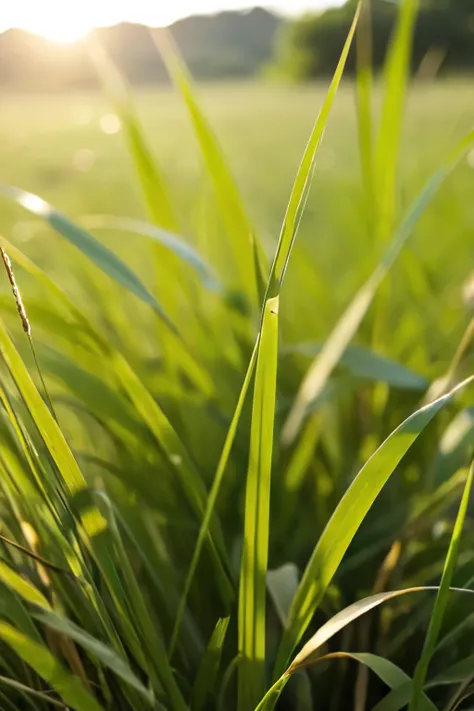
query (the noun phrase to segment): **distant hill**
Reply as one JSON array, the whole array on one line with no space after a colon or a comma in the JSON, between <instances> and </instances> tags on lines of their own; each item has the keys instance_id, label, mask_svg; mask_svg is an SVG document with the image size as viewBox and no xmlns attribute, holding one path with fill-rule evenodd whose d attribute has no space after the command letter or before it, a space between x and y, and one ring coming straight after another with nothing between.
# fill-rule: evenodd
<instances>
[{"instance_id":1,"label":"distant hill","mask_svg":"<svg viewBox=\"0 0 474 711\"><path fill-rule=\"evenodd\" d=\"M282 17L257 7L245 12L224 12L208 16L194 16L176 22L169 27L193 75L198 79L241 78L253 76L273 57L275 39L284 21ZM12 29L0 34L0 86L24 90L48 91L93 86L98 83L83 43L71 45L58 45L22 30ZM167 80L166 71L146 27L136 24L125 23L95 30L96 35L104 45L121 71L135 84Z\"/></svg>"}]
</instances>

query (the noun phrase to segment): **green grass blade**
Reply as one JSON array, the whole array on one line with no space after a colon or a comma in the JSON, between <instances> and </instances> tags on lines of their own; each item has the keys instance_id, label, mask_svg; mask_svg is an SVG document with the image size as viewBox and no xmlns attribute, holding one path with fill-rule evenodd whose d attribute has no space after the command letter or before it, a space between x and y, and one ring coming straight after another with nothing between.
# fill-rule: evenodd
<instances>
[{"instance_id":1,"label":"green grass blade","mask_svg":"<svg viewBox=\"0 0 474 711\"><path fill-rule=\"evenodd\" d=\"M264 257L253 228L248 217L237 186L210 126L199 105L188 73L170 34L162 30L152 34L167 66L170 76L181 93L188 109L207 169L213 184L220 215L229 238L233 261L233 272L230 276L232 285L244 291L254 304L257 297L257 278L254 252L258 251L259 260L264 262Z\"/></svg>"},{"instance_id":2,"label":"green grass blade","mask_svg":"<svg viewBox=\"0 0 474 711\"><path fill-rule=\"evenodd\" d=\"M204 369L196 360L174 324L163 307L144 285L134 272L120 259L85 230L77 226L39 197L13 187L0 185L0 193L16 202L27 210L47 221L51 227L76 247L102 271L121 286L132 293L142 301L151 306L168 328L169 335L172 339L173 357L200 391L209 396L213 393L212 380ZM24 263L30 261L25 258Z\"/></svg>"},{"instance_id":3,"label":"green grass blade","mask_svg":"<svg viewBox=\"0 0 474 711\"><path fill-rule=\"evenodd\" d=\"M172 425L156 401L146 389L125 360L117 353L110 356L121 384L138 413L149 428L180 482L183 491L193 511L200 520L205 515L206 507L206 490L194 463ZM227 557L226 551L215 512L211 512L210 519L206 528L206 535L216 566L217 583L227 604L233 597L233 586L229 579Z\"/></svg>"},{"instance_id":4,"label":"green grass blade","mask_svg":"<svg viewBox=\"0 0 474 711\"><path fill-rule=\"evenodd\" d=\"M0 561L0 579L2 582L13 590L22 598L28 602L37 605L46 610L50 610L51 608L47 600L41 592L28 580L21 576L4 562Z\"/></svg>"},{"instance_id":5,"label":"green grass blade","mask_svg":"<svg viewBox=\"0 0 474 711\"><path fill-rule=\"evenodd\" d=\"M223 647L225 640L230 618L220 618L213 632L207 649L200 666L193 689L193 698L191 706L193 711L202 711L208 696L213 692L219 669Z\"/></svg>"},{"instance_id":6,"label":"green grass blade","mask_svg":"<svg viewBox=\"0 0 474 711\"><path fill-rule=\"evenodd\" d=\"M109 571L120 581L121 593L126 604L127 623L131 625L136 633L140 644L149 663L149 671L155 681L155 687L164 688L170 704L174 711L187 711L187 706L173 669L169 663L163 638L160 630L154 624L150 624L151 617L149 607L131 564L115 516L114 508L112 503L104 492L97 492L97 499L106 506L104 514L107 519L112 540L117 553L116 566L109 566ZM102 559L106 564L107 546L103 550Z\"/></svg>"},{"instance_id":7,"label":"green grass blade","mask_svg":"<svg viewBox=\"0 0 474 711\"><path fill-rule=\"evenodd\" d=\"M154 705L154 697L132 671L129 665L113 650L102 642L98 640L66 618L62 617L51 610L32 611L32 617L39 622L72 640L91 654L91 656L98 660L124 681L135 689L147 700L150 705Z\"/></svg>"},{"instance_id":8,"label":"green grass blade","mask_svg":"<svg viewBox=\"0 0 474 711\"><path fill-rule=\"evenodd\" d=\"M85 479L58 425L37 390L21 358L7 333L3 324L0 320L0 352L37 427L61 474L68 491L73 494L85 488Z\"/></svg>"},{"instance_id":9,"label":"green grass blade","mask_svg":"<svg viewBox=\"0 0 474 711\"><path fill-rule=\"evenodd\" d=\"M51 295L60 299L70 311L72 315L88 332L101 353L106 353L113 370L122 388L129 396L132 404L155 437L160 447L180 481L184 492L194 512L201 518L206 505L206 490L187 451L173 427L156 401L151 395L123 357L116 351L111 353L108 344L78 308L60 288L36 265L25 257L21 251L8 244L12 257L39 280ZM219 582L226 597L230 595L229 584L222 562L226 560L225 548L220 540L216 519L211 527L212 533L208 530L214 515L211 509L201 544L207 539L215 557ZM0 348L4 340L15 363L29 386L24 394L25 400L43 412L46 407L38 393L32 392L33 384L25 368L0 322ZM73 486L83 486L84 481L76 462L71 462L72 455L69 450L68 462L77 479ZM65 443L57 425L52 419L48 410L50 425L57 437ZM50 444L60 451L54 436ZM41 422L41 418L35 418L36 423Z\"/></svg>"},{"instance_id":10,"label":"green grass blade","mask_svg":"<svg viewBox=\"0 0 474 711\"><path fill-rule=\"evenodd\" d=\"M117 230L147 237L176 255L185 263L191 267L200 279L201 283L210 290L219 292L223 290L211 267L194 247L190 245L179 235L142 220L124 217L118 217L111 215L86 216L81 220L88 229L95 230Z\"/></svg>"},{"instance_id":11,"label":"green grass blade","mask_svg":"<svg viewBox=\"0 0 474 711\"><path fill-rule=\"evenodd\" d=\"M354 376L361 379L376 382L383 382L394 388L406 390L424 391L430 383L427 379L392 359L381 355L370 349L350 344L340 358L340 365L345 368ZM313 359L321 352L324 344L309 342L285 347L285 353L303 355Z\"/></svg>"},{"instance_id":12,"label":"green grass blade","mask_svg":"<svg viewBox=\"0 0 474 711\"><path fill-rule=\"evenodd\" d=\"M399 149L403 110L408 76L410 71L411 50L414 25L419 4L419 0L403 0L400 6L396 29L388 53L385 74L385 94L379 131L377 139L375 162L375 180L377 188L377 198L376 205L378 216L377 233L382 242L388 237L392 229L396 210L396 172Z\"/></svg>"},{"instance_id":13,"label":"green grass blade","mask_svg":"<svg viewBox=\"0 0 474 711\"><path fill-rule=\"evenodd\" d=\"M441 185L462 156L474 140L474 134L472 130L453 150L444 166L435 173L410 208L406 216L397 229L392 240L372 274L358 291L330 334L318 356L314 360L303 379L283 430L282 437L284 443L288 445L293 442L298 433L310 403L318 397L356 332L373 301L378 288L393 265L411 234L418 220Z\"/></svg>"},{"instance_id":14,"label":"green grass blade","mask_svg":"<svg viewBox=\"0 0 474 711\"><path fill-rule=\"evenodd\" d=\"M314 663L319 663L336 659L351 659L366 666L373 672L391 689L395 689L405 684L412 682L411 678L399 667L387 659L373 654L367 653L336 652L315 658ZM437 707L433 703L425 694L422 694L420 707L421 711L437 711Z\"/></svg>"},{"instance_id":15,"label":"green grass blade","mask_svg":"<svg viewBox=\"0 0 474 711\"><path fill-rule=\"evenodd\" d=\"M272 460L278 350L278 296L266 302L257 357L253 403L249 461L246 490L244 535L239 594L239 652L241 656L238 673L238 706L241 711L254 708L264 691L266 591L266 580L268 552L270 489Z\"/></svg>"},{"instance_id":16,"label":"green grass blade","mask_svg":"<svg viewBox=\"0 0 474 711\"><path fill-rule=\"evenodd\" d=\"M312 132L294 182L268 281L262 318L258 348L253 402L249 460L246 489L243 551L241 565L239 593L238 646L240 658L238 672L238 709L244 711L255 707L264 692L265 681L266 615L266 583L268 556L271 474L272 464L278 354L278 324L279 296L311 183L315 158L342 75L355 30L360 9L358 5L333 78Z\"/></svg>"},{"instance_id":17,"label":"green grass blade","mask_svg":"<svg viewBox=\"0 0 474 711\"><path fill-rule=\"evenodd\" d=\"M374 225L374 215L375 193L372 113L372 92L373 86L372 65L372 38L371 5L370 0L365 0L362 5L361 15L357 30L356 39L357 65L356 85L357 95L357 119L359 148L365 192L366 211L370 235L373 239Z\"/></svg>"},{"instance_id":18,"label":"green grass blade","mask_svg":"<svg viewBox=\"0 0 474 711\"><path fill-rule=\"evenodd\" d=\"M324 101L314 126L297 173L290 197L270 275L267 296L272 297L279 293L302 215L311 184L315 159L342 76L356 28L361 6L359 2L356 9L353 21L339 59L335 72Z\"/></svg>"},{"instance_id":19,"label":"green grass blade","mask_svg":"<svg viewBox=\"0 0 474 711\"><path fill-rule=\"evenodd\" d=\"M434 591L439 591L439 586L419 586L400 590L377 593L354 603L338 613L319 628L293 660L285 673L293 673L306 666L313 661L314 657L325 643L349 624L376 607L397 597L417 592ZM474 594L472 590L453 588L448 588L448 592L453 591Z\"/></svg>"},{"instance_id":20,"label":"green grass blade","mask_svg":"<svg viewBox=\"0 0 474 711\"><path fill-rule=\"evenodd\" d=\"M163 309L155 298L146 288L136 274L113 253L99 242L85 230L77 226L53 207L39 197L12 186L0 185L0 194L14 201L25 209L43 219L57 232L82 252L102 271L141 300L151 306L169 327L175 332L174 326Z\"/></svg>"},{"instance_id":21,"label":"green grass blade","mask_svg":"<svg viewBox=\"0 0 474 711\"><path fill-rule=\"evenodd\" d=\"M17 655L36 671L59 695L69 707L78 711L103 711L103 707L93 697L78 678L67 671L44 646L33 641L10 625L0 621L0 639L15 651Z\"/></svg>"},{"instance_id":22,"label":"green grass blade","mask_svg":"<svg viewBox=\"0 0 474 711\"><path fill-rule=\"evenodd\" d=\"M204 514L198 535L191 562L186 578L181 598L179 604L170 644L169 657L173 656L179 634L187 601L205 541L209 533L209 529L232 448L247 394L254 372L257 358L259 339L257 339L244 380L230 426L228 430L211 489L208 497Z\"/></svg>"},{"instance_id":23,"label":"green grass blade","mask_svg":"<svg viewBox=\"0 0 474 711\"><path fill-rule=\"evenodd\" d=\"M2 676L0 676L0 686L3 685L9 687L26 695L40 700L44 703L48 704L56 708L61 708L67 710L67 706L58 700L53 698L46 693L43 693L29 687L13 679Z\"/></svg>"},{"instance_id":24,"label":"green grass blade","mask_svg":"<svg viewBox=\"0 0 474 711\"><path fill-rule=\"evenodd\" d=\"M281 675L295 647L300 640L336 571L349 545L374 501L404 455L440 409L453 399L455 394L472 382L474 376L459 385L448 394L417 411L408 418L387 438L363 467L343 497L319 539L304 573L291 607L287 626L284 632L279 651L275 671L275 678Z\"/></svg>"},{"instance_id":25,"label":"green grass blade","mask_svg":"<svg viewBox=\"0 0 474 711\"><path fill-rule=\"evenodd\" d=\"M423 648L422 654L415 671L412 694L409 706L409 711L417 711L420 703L420 697L428 669L429 663L434 652L448 600L450 586L456 565L462 532L470 497L474 472L474 462L470 467L460 504L444 566L441 582L431 617Z\"/></svg>"},{"instance_id":26,"label":"green grass blade","mask_svg":"<svg viewBox=\"0 0 474 711\"><path fill-rule=\"evenodd\" d=\"M317 657L318 650L335 635L357 619L384 603L401 596L414 593L433 591L439 591L439 586L419 586L398 590L381 592L362 599L342 610L321 626L300 651L289 666L276 681L263 698L257 707L257 711L272 711L282 691L292 674L297 672L316 662L329 660L333 655ZM401 689L411 688L411 679L407 683L405 674L385 659L374 665L373 655L368 655L366 662L370 661L382 676L383 680L395 684L400 680L400 685L394 687L393 692L397 692ZM449 588L453 592L474 594L474 590L455 588ZM367 655L349 655L355 658ZM335 656L341 656L337 652ZM426 708L432 710L432 706Z\"/></svg>"},{"instance_id":27,"label":"green grass blade","mask_svg":"<svg viewBox=\"0 0 474 711\"><path fill-rule=\"evenodd\" d=\"M175 232L179 231L178 223L173 211L171 200L166 186L166 182L147 143L135 112L127 85L104 48L97 42L90 41L89 46L90 54L107 93L124 127L132 156L145 200L147 210L150 220L161 227Z\"/></svg>"}]
</instances>

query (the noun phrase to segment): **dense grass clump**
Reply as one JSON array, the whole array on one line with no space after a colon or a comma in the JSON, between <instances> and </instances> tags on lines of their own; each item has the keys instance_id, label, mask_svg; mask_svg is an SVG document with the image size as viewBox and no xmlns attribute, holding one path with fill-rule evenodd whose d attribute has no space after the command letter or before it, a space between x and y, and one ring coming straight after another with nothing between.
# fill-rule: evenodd
<instances>
[{"instance_id":1,"label":"dense grass clump","mask_svg":"<svg viewBox=\"0 0 474 711\"><path fill-rule=\"evenodd\" d=\"M151 151L126 88L100 46L90 48L116 113L107 119L124 128L149 218L100 215L87 215L75 223L37 195L7 184L0 187L3 200L34 217L0 238L6 270L0 327L0 384L1 414L0 707L7 709L71 708L80 711L166 709L170 711L305 709L460 709L474 687L472 624L474 610L470 457L474 428L469 371L473 326L467 310L439 304L439 271L455 269L409 246L420 220L450 187L443 185L474 143L472 131L451 146L409 202L396 181L415 3L404 0L387 62L380 111L375 111L364 14L359 8L297 171L277 243L256 229L176 51L165 36L155 38L185 103L200 149L208 210L201 211L194 242L179 235L191 216L176 210L175 197ZM348 263L329 274L295 245L320 147L357 26L359 63L356 112L363 181L359 227L349 238L361 241ZM42 236L45 228L64 239L43 241L42 251L23 245L18 236ZM451 194L450 209L468 229L468 207ZM457 250L441 251L436 232L427 248L459 261ZM102 232L123 237L122 245L99 239ZM325 231L315 220L314 240ZM455 267L468 278L469 264Z\"/></svg>"}]
</instances>

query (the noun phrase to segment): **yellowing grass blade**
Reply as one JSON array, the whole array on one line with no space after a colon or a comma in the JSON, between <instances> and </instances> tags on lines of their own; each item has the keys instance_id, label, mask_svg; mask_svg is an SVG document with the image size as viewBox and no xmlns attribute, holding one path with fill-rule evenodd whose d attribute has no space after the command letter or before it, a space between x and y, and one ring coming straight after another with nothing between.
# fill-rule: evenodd
<instances>
[{"instance_id":1,"label":"yellowing grass blade","mask_svg":"<svg viewBox=\"0 0 474 711\"><path fill-rule=\"evenodd\" d=\"M349 545L376 498L405 454L441 408L451 401L455 394L466 387L474 380L474 375L446 395L417 411L404 421L381 445L363 467L341 500L321 536L312 554L292 603L287 623L280 646L275 671L275 678L281 675L295 647L306 630L310 621L337 569Z\"/></svg>"}]
</instances>

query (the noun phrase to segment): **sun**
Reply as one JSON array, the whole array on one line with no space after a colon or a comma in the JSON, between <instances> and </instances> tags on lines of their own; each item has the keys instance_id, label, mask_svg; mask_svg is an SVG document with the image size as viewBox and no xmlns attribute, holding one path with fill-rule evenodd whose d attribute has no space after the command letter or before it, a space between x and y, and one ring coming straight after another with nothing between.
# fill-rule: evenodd
<instances>
[{"instance_id":1,"label":"sun","mask_svg":"<svg viewBox=\"0 0 474 711\"><path fill-rule=\"evenodd\" d=\"M30 17L28 22L23 25L25 29L50 41L62 44L67 44L76 42L84 38L92 28L94 24L83 21L78 21L78 17L68 17L63 15L55 17L47 17L43 16Z\"/></svg>"}]
</instances>

